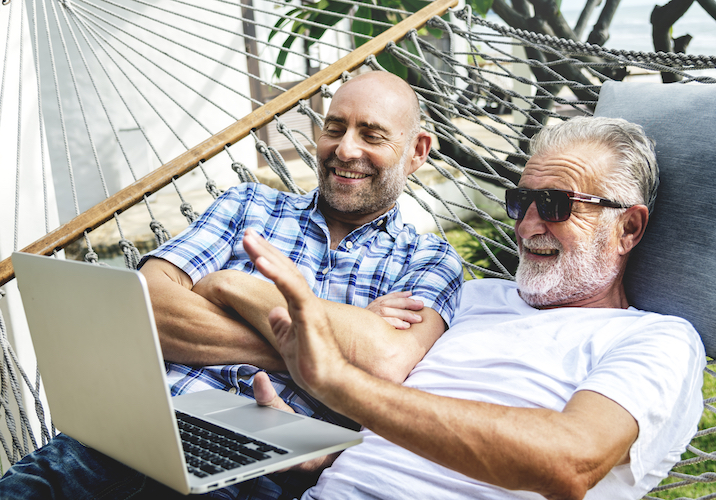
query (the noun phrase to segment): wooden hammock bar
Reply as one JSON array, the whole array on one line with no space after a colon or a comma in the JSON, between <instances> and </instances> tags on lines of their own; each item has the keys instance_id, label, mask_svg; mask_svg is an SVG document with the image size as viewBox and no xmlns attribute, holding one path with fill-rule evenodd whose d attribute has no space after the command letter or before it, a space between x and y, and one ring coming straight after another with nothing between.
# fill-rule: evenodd
<instances>
[{"instance_id":1,"label":"wooden hammock bar","mask_svg":"<svg viewBox=\"0 0 716 500\"><path fill-rule=\"evenodd\" d=\"M176 179L188 173L198 166L200 161L208 160L224 150L225 146L233 144L247 136L251 130L263 127L275 117L293 108L299 101L310 97L320 90L322 85L334 83L345 72L350 72L363 64L368 57L382 52L388 43L400 41L409 31L422 27L433 16L440 16L457 4L459 0L435 0L422 9L327 67L288 90L233 124L89 209L21 250L28 253L49 255L64 248L80 238L85 232L89 232L110 220L113 216L131 207ZM14 271L9 257L0 262L0 287L14 278Z\"/></svg>"}]
</instances>

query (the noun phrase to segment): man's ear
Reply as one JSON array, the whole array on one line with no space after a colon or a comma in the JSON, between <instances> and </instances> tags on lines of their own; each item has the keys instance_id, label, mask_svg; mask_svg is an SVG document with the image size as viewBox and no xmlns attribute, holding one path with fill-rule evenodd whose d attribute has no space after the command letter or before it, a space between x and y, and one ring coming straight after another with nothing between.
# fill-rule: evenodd
<instances>
[{"instance_id":1,"label":"man's ear","mask_svg":"<svg viewBox=\"0 0 716 500\"><path fill-rule=\"evenodd\" d=\"M430 152L432 141L432 137L428 132L421 130L413 140L415 143L415 149L410 161L406 166L406 175L409 175L413 173L421 166L425 163Z\"/></svg>"},{"instance_id":2,"label":"man's ear","mask_svg":"<svg viewBox=\"0 0 716 500\"><path fill-rule=\"evenodd\" d=\"M619 228L620 232L619 245L619 251L620 255L626 255L638 244L642 237L646 228L649 216L647 207L644 205L636 205L627 209L621 217Z\"/></svg>"}]
</instances>

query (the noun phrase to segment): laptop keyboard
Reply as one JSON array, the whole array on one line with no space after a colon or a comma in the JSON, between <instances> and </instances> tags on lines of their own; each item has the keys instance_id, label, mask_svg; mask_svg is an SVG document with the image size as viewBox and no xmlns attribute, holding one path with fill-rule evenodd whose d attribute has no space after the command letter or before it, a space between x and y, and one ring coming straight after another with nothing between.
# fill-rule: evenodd
<instances>
[{"instance_id":1,"label":"laptop keyboard","mask_svg":"<svg viewBox=\"0 0 716 500\"><path fill-rule=\"evenodd\" d=\"M271 458L274 454L284 455L288 451L220 427L175 410L188 470L194 476L203 477L233 469L259 461Z\"/></svg>"}]
</instances>

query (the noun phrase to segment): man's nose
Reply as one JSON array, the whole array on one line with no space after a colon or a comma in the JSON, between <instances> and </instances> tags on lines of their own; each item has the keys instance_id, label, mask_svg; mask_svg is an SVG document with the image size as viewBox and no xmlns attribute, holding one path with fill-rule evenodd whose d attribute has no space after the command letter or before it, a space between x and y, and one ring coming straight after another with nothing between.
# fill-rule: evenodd
<instances>
[{"instance_id":1,"label":"man's nose","mask_svg":"<svg viewBox=\"0 0 716 500\"><path fill-rule=\"evenodd\" d=\"M545 222L541 218L537 210L536 203L533 201L526 211L524 218L516 222L516 229L519 235L523 239L528 239L534 236L546 233L547 230Z\"/></svg>"},{"instance_id":2,"label":"man's nose","mask_svg":"<svg viewBox=\"0 0 716 500\"><path fill-rule=\"evenodd\" d=\"M359 143L353 133L346 132L341 138L337 147L336 148L335 153L338 159L344 162L359 159L362 155L362 151Z\"/></svg>"}]
</instances>

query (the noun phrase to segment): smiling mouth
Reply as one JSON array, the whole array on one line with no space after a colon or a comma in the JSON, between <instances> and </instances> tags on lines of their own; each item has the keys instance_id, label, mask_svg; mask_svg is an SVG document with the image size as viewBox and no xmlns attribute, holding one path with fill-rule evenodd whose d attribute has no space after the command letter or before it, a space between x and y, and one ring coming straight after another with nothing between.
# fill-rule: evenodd
<instances>
[{"instance_id":1,"label":"smiling mouth","mask_svg":"<svg viewBox=\"0 0 716 500\"><path fill-rule=\"evenodd\" d=\"M335 167L333 170L334 174L340 177L351 179L361 179L366 178L369 176L366 174L344 170L340 170Z\"/></svg>"},{"instance_id":2,"label":"smiling mouth","mask_svg":"<svg viewBox=\"0 0 716 500\"><path fill-rule=\"evenodd\" d=\"M528 252L535 255L544 256L555 256L560 252L556 249L538 248L529 248L525 247L526 251Z\"/></svg>"}]
</instances>

